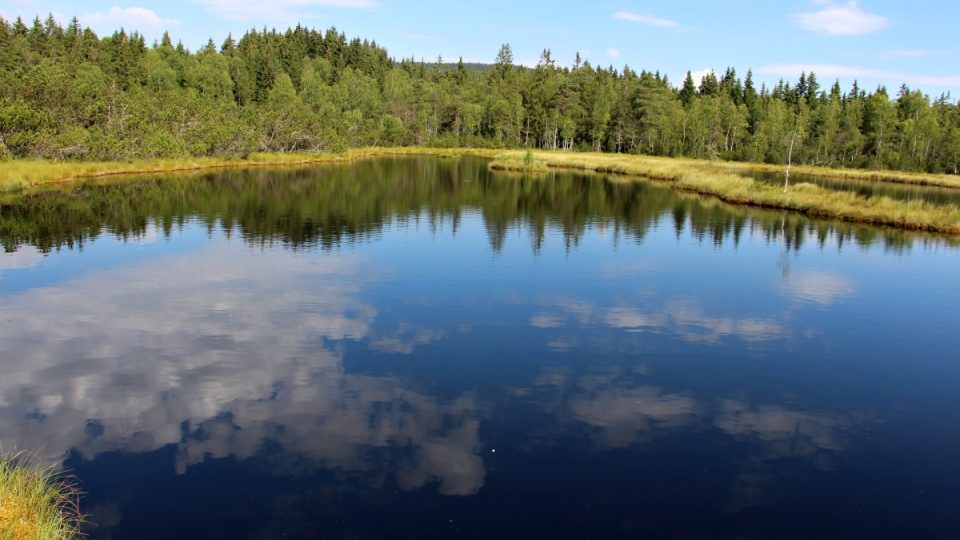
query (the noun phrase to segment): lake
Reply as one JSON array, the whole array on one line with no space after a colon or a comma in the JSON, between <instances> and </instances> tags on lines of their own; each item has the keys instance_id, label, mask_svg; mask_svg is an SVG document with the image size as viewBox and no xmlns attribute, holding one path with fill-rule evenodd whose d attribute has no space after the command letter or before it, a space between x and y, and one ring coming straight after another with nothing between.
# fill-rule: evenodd
<instances>
[{"instance_id":1,"label":"lake","mask_svg":"<svg viewBox=\"0 0 960 540\"><path fill-rule=\"evenodd\" d=\"M735 208L643 181L563 172L540 178L489 173L483 159L388 158L351 164L280 170L252 169L83 183L5 200L0 211L0 443L63 459L82 489L92 538L533 537L724 538L954 538L960 528L960 289L959 239L809 219L788 213Z\"/></svg>"}]
</instances>

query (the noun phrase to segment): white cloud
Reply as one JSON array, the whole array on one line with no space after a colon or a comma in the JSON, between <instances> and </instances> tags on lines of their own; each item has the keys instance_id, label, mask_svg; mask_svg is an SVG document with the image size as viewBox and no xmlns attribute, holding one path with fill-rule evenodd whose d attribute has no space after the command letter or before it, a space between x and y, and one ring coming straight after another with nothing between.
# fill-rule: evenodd
<instances>
[{"instance_id":1,"label":"white cloud","mask_svg":"<svg viewBox=\"0 0 960 540\"><path fill-rule=\"evenodd\" d=\"M925 58L947 54L946 51L922 49L913 49L911 50L898 50L888 51L881 54L881 58L886 59L919 58Z\"/></svg>"},{"instance_id":2,"label":"white cloud","mask_svg":"<svg viewBox=\"0 0 960 540\"><path fill-rule=\"evenodd\" d=\"M223 19L239 21L288 21L301 19L303 15L297 11L316 7L325 8L367 9L380 6L378 0L255 0L240 2L233 0L193 0L193 2L202 5L214 16Z\"/></svg>"},{"instance_id":3,"label":"white cloud","mask_svg":"<svg viewBox=\"0 0 960 540\"><path fill-rule=\"evenodd\" d=\"M115 6L106 12L96 12L82 15L78 18L84 26L98 27L108 26L112 29L124 28L130 30L158 30L172 26L177 26L181 23L175 19L164 19L152 10L141 7L122 8Z\"/></svg>"},{"instance_id":4,"label":"white cloud","mask_svg":"<svg viewBox=\"0 0 960 540\"><path fill-rule=\"evenodd\" d=\"M818 11L799 13L794 15L801 28L818 34L834 36L849 35L861 35L881 30L889 26L890 22L886 17L864 11L859 6L857 1L851 1L841 4L821 0L814 2L814 6L821 7Z\"/></svg>"},{"instance_id":5,"label":"white cloud","mask_svg":"<svg viewBox=\"0 0 960 540\"><path fill-rule=\"evenodd\" d=\"M960 87L960 75L922 75L855 66L845 66L829 64L811 64L775 64L762 67L755 71L758 73L788 77L797 77L803 72L815 72L819 77L856 79L880 82L889 85L897 85L904 83L915 85L926 85L944 87Z\"/></svg>"},{"instance_id":6,"label":"white cloud","mask_svg":"<svg viewBox=\"0 0 960 540\"><path fill-rule=\"evenodd\" d=\"M695 84L700 85L704 77L711 74L716 74L712 68L706 68L698 71L691 72L691 75ZM680 82L682 85L682 78Z\"/></svg>"},{"instance_id":7,"label":"white cloud","mask_svg":"<svg viewBox=\"0 0 960 540\"><path fill-rule=\"evenodd\" d=\"M612 58L618 58L621 56L621 52L618 49L614 48L609 48L607 51L608 56Z\"/></svg>"},{"instance_id":8,"label":"white cloud","mask_svg":"<svg viewBox=\"0 0 960 540\"><path fill-rule=\"evenodd\" d=\"M659 18L653 16L624 11L619 11L614 14L615 19L638 23L649 26L665 28L677 28L681 26L678 22L672 20Z\"/></svg>"}]
</instances>

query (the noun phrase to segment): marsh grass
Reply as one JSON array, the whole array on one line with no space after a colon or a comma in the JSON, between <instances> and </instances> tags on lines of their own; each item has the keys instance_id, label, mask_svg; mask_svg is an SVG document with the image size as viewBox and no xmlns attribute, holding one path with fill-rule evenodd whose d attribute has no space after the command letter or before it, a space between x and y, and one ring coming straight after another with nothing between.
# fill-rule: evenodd
<instances>
[{"instance_id":1,"label":"marsh grass","mask_svg":"<svg viewBox=\"0 0 960 540\"><path fill-rule=\"evenodd\" d=\"M549 167L545 159L538 159L531 150L527 150L522 156L518 157L511 155L507 157L502 156L492 160L488 165L488 169L496 171L504 171L526 173L545 174L549 172Z\"/></svg>"},{"instance_id":2,"label":"marsh grass","mask_svg":"<svg viewBox=\"0 0 960 540\"><path fill-rule=\"evenodd\" d=\"M128 174L142 174L214 168L304 164L325 161L342 161L350 158L342 154L254 154L244 159L225 160L210 158L198 158L151 160L123 162L60 162L33 160L17 160L5 162L0 170L0 191L15 191L43 184L68 182L79 179Z\"/></svg>"},{"instance_id":3,"label":"marsh grass","mask_svg":"<svg viewBox=\"0 0 960 540\"><path fill-rule=\"evenodd\" d=\"M56 465L40 466L35 464L37 460L27 454L21 452L0 457L0 540L22 539L53 540L65 540L79 537L82 518L79 509L79 491L62 473L58 473Z\"/></svg>"},{"instance_id":4,"label":"marsh grass","mask_svg":"<svg viewBox=\"0 0 960 540\"><path fill-rule=\"evenodd\" d=\"M794 164L791 169L791 173L804 175L856 180L951 188L960 189L960 177L952 175L879 170L836 168ZM698 163L706 168L718 168L725 171L735 173L758 172L784 173L785 165L778 165L742 162L732 162L712 163L705 160Z\"/></svg>"},{"instance_id":5,"label":"marsh grass","mask_svg":"<svg viewBox=\"0 0 960 540\"><path fill-rule=\"evenodd\" d=\"M845 221L891 226L914 230L960 234L960 207L953 205L939 205L921 201L904 201L883 197L868 198L852 192L829 190L808 183L794 184L785 193L781 187L768 184L734 173L722 171L704 161L627 155L617 155L590 153L539 152L535 155L550 167L565 168L638 176L672 183L675 189L714 197L731 204L790 210L816 217L835 218ZM510 162L520 159L520 151L503 152L496 160Z\"/></svg>"},{"instance_id":6,"label":"marsh grass","mask_svg":"<svg viewBox=\"0 0 960 540\"><path fill-rule=\"evenodd\" d=\"M72 182L76 180L118 175L128 175L224 168L311 165L309 164L346 162L373 157L396 155L428 155L449 158L471 155L491 157L497 152L481 149L395 148L369 148L351 150L341 153L255 153L241 159L194 158L145 160L123 162L82 162L31 160L16 160L4 161L0 167L0 192L19 191L44 184Z\"/></svg>"},{"instance_id":7,"label":"marsh grass","mask_svg":"<svg viewBox=\"0 0 960 540\"><path fill-rule=\"evenodd\" d=\"M811 216L835 218L848 221L943 233L960 234L960 208L956 205L938 205L920 201L903 201L882 197L867 198L851 192L831 190L807 184L791 186L786 193L779 187L755 181L738 173L753 171L783 171L783 166L616 154L535 151L527 150L500 151L487 149L399 147L355 149L342 153L267 153L253 154L244 159L225 160L198 158L125 162L58 162L21 160L5 161L0 169L0 192L17 193L39 185L116 175L129 175L233 167L302 166L320 163L346 162L374 157L424 155L448 157L455 156L478 156L495 158L488 166L495 171L542 174L553 168L566 168L638 176L671 183L676 189L715 197L727 203L797 211ZM866 171L797 166L793 170L798 173L877 181L960 188L960 177L886 171Z\"/></svg>"}]
</instances>

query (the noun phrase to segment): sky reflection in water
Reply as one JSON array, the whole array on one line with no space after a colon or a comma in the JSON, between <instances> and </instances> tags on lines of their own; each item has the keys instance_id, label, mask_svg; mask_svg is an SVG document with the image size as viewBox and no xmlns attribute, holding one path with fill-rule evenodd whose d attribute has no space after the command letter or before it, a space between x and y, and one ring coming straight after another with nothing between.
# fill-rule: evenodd
<instances>
[{"instance_id":1,"label":"sky reflection in water","mask_svg":"<svg viewBox=\"0 0 960 540\"><path fill-rule=\"evenodd\" d=\"M960 490L957 382L958 252L952 241L739 211L676 195L659 187L558 174L564 202L541 180L490 177L480 161L409 159L291 172L230 172L119 189L144 214L128 223L99 209L97 198L115 188L88 185L72 193L89 203L88 219L47 224L28 205L8 206L0 234L9 252L0 256L0 442L53 457L65 455L86 490L94 537L438 536L503 532L557 535L803 537L813 535L945 537L959 524L952 510ZM152 208L149 191L187 187L200 191L177 208ZM249 189L270 191L272 200L252 205ZM44 194L46 209L66 194Z\"/></svg>"}]
</instances>

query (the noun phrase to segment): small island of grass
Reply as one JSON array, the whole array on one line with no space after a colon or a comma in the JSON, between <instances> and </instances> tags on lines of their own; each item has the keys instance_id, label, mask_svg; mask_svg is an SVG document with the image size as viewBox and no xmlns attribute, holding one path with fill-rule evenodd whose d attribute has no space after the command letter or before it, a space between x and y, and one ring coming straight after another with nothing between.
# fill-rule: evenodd
<instances>
[{"instance_id":1,"label":"small island of grass","mask_svg":"<svg viewBox=\"0 0 960 540\"><path fill-rule=\"evenodd\" d=\"M522 156L516 156L514 153L504 154L493 160L488 164L488 168L493 171L500 171L543 174L549 172L549 167L545 159L536 158L531 150L527 150Z\"/></svg>"}]
</instances>

